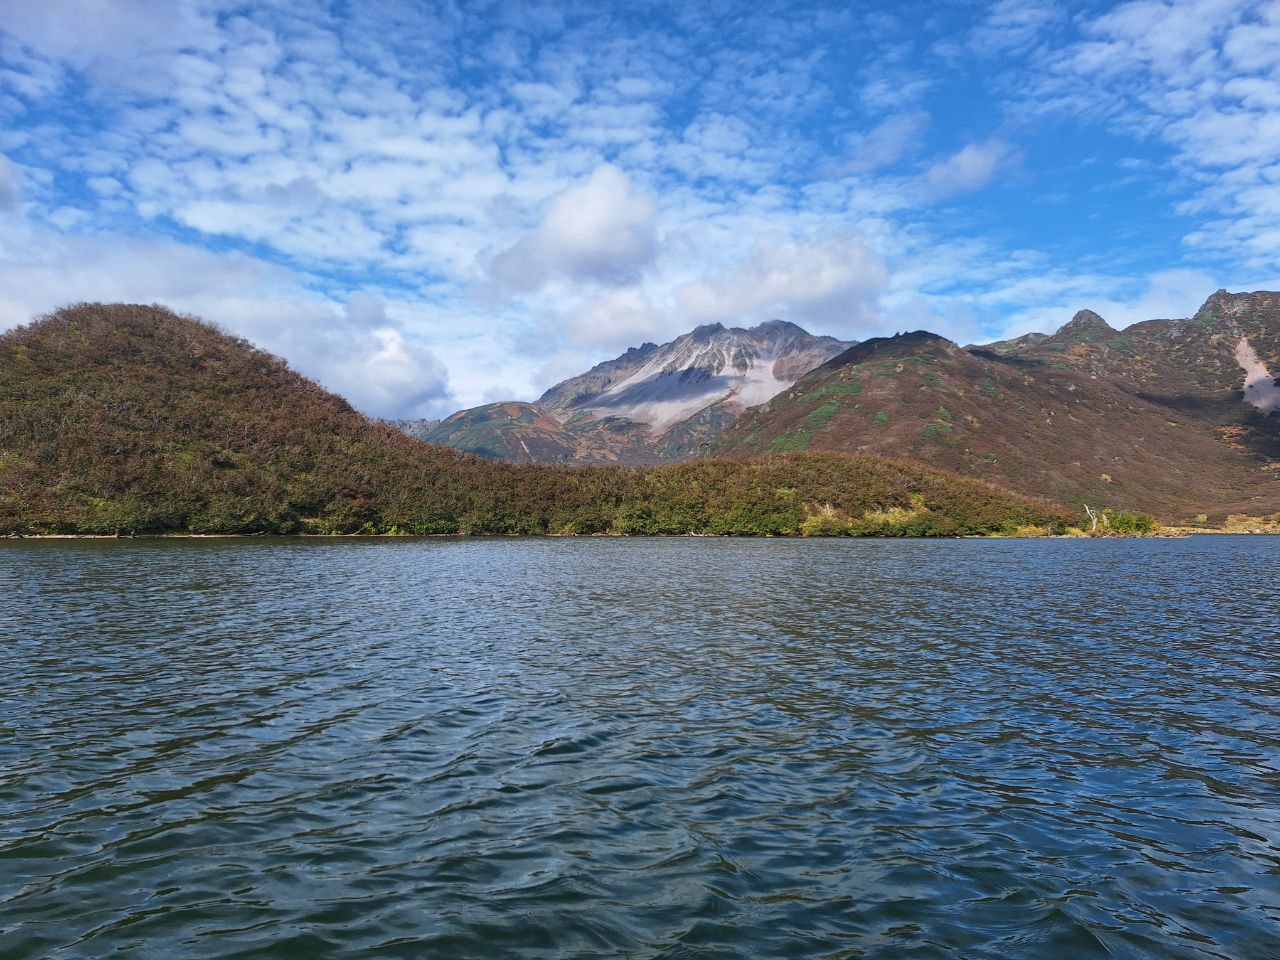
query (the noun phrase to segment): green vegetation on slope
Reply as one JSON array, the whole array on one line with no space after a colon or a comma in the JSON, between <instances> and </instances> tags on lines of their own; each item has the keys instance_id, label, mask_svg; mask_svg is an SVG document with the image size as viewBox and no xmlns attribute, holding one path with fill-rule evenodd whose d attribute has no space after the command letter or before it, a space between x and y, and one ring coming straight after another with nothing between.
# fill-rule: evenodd
<instances>
[{"instance_id":1,"label":"green vegetation on slope","mask_svg":"<svg viewBox=\"0 0 1280 960\"><path fill-rule=\"evenodd\" d=\"M743 462L704 460L651 469L546 467L495 462L418 441L356 412L346 402L290 370L284 362L206 324L156 307L87 304L68 308L0 336L0 532L39 533L191 532L226 533L543 534L773 534L956 535L1009 531L1032 525L1059 531L1079 518L1062 508L911 463L840 454L796 454Z\"/></svg>"},{"instance_id":2,"label":"green vegetation on slope","mask_svg":"<svg viewBox=\"0 0 1280 960\"><path fill-rule=\"evenodd\" d=\"M1117 335L1096 315L1085 314L1053 336L1034 334L1004 344L966 349L923 331L865 341L808 373L795 387L748 411L722 434L713 450L719 457L744 458L796 448L911 459L1073 506L1149 512L1170 523L1204 512L1216 520L1228 513L1269 514L1280 508L1280 416L1259 412L1241 393L1245 375L1235 354L1245 335L1272 370L1280 369L1280 294L1216 295L1202 314L1222 313L1219 326L1155 320L1124 331L1130 349L1118 354L1111 345ZM847 385L857 382L857 394L846 395Z\"/></svg>"},{"instance_id":3,"label":"green vegetation on slope","mask_svg":"<svg viewBox=\"0 0 1280 960\"><path fill-rule=\"evenodd\" d=\"M574 456L576 444L572 429L530 404L514 402L500 402L457 412L419 435L420 439L486 457L516 462L554 462L571 460Z\"/></svg>"}]
</instances>

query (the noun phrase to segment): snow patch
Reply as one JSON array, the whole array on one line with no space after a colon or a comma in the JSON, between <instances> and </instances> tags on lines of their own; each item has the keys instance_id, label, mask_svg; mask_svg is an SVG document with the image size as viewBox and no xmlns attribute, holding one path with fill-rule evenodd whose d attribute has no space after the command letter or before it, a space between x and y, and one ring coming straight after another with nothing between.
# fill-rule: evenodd
<instances>
[{"instance_id":1,"label":"snow patch","mask_svg":"<svg viewBox=\"0 0 1280 960\"><path fill-rule=\"evenodd\" d=\"M1244 401L1265 414L1269 414L1280 410L1280 386L1261 360L1246 338L1242 338L1236 348L1236 360L1245 372Z\"/></svg>"}]
</instances>

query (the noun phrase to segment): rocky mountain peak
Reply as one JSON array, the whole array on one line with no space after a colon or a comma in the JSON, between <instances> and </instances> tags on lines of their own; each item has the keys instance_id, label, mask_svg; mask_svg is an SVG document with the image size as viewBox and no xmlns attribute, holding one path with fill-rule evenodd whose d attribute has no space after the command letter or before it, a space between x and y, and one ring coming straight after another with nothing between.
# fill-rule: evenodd
<instances>
[{"instance_id":1,"label":"rocky mountain peak","mask_svg":"<svg viewBox=\"0 0 1280 960\"><path fill-rule=\"evenodd\" d=\"M759 335L809 337L808 332L801 327L791 322L779 319L772 319L758 324L750 328L748 332Z\"/></svg>"},{"instance_id":2,"label":"rocky mountain peak","mask_svg":"<svg viewBox=\"0 0 1280 960\"><path fill-rule=\"evenodd\" d=\"M1095 331L1105 333L1112 333L1116 332L1100 315L1091 310L1084 309L1077 312L1069 322L1064 325L1057 331L1057 335L1090 332Z\"/></svg>"},{"instance_id":3,"label":"rocky mountain peak","mask_svg":"<svg viewBox=\"0 0 1280 960\"><path fill-rule=\"evenodd\" d=\"M1277 293L1272 291L1260 291L1233 293L1220 289L1209 297L1196 313L1196 318L1203 320L1222 318L1238 318L1247 313L1274 310L1277 302Z\"/></svg>"},{"instance_id":4,"label":"rocky mountain peak","mask_svg":"<svg viewBox=\"0 0 1280 960\"><path fill-rule=\"evenodd\" d=\"M764 402L812 369L850 345L832 338L812 336L799 326L782 320L771 320L747 329L710 322L642 354L628 353L549 389L536 404L563 422L576 415L629 420L645 425L656 434L662 434L708 407L718 405L736 410Z\"/></svg>"},{"instance_id":5,"label":"rocky mountain peak","mask_svg":"<svg viewBox=\"0 0 1280 960\"><path fill-rule=\"evenodd\" d=\"M1216 314L1226 307L1230 306L1236 297L1225 289L1219 289L1208 297L1197 312L1197 316L1205 314Z\"/></svg>"},{"instance_id":6,"label":"rocky mountain peak","mask_svg":"<svg viewBox=\"0 0 1280 960\"><path fill-rule=\"evenodd\" d=\"M722 323L716 322L697 326L689 335L692 339L699 340L707 340L712 338L718 334L724 332L725 328Z\"/></svg>"}]
</instances>

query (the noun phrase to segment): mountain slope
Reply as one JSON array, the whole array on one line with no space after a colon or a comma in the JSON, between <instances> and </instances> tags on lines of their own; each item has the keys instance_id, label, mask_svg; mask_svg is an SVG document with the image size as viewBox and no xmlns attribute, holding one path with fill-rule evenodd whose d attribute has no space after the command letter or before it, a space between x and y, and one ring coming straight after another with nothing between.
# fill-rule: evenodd
<instances>
[{"instance_id":1,"label":"mountain slope","mask_svg":"<svg viewBox=\"0 0 1280 960\"><path fill-rule=\"evenodd\" d=\"M646 343L549 389L535 404L499 403L460 411L423 435L426 439L487 456L519 462L553 463L558 462L648 464L682 459L696 454L748 407L768 400L808 371L850 345L834 338L813 336L794 324L775 320L747 329L708 324L663 345Z\"/></svg>"},{"instance_id":2,"label":"mountain slope","mask_svg":"<svg viewBox=\"0 0 1280 960\"><path fill-rule=\"evenodd\" d=\"M339 398L290 370L284 362L206 324L153 306L81 304L0 335L0 531L7 533L219 532L516 533L689 533L788 534L810 532L951 534L1000 530L1027 523L1060 526L1076 518L1061 508L915 465L839 455L771 458L761 462L700 461L651 470L522 466L496 462L412 439L389 425L372 422Z\"/></svg>"},{"instance_id":3,"label":"mountain slope","mask_svg":"<svg viewBox=\"0 0 1280 960\"><path fill-rule=\"evenodd\" d=\"M739 410L765 402L809 370L850 345L829 337L813 337L795 324L773 320L748 329L723 327L720 323L703 326L657 348L650 343L547 390L537 404L563 420L582 410L598 416L615 416L647 424L656 433L663 433L714 404L733 403Z\"/></svg>"},{"instance_id":4,"label":"mountain slope","mask_svg":"<svg viewBox=\"0 0 1280 960\"><path fill-rule=\"evenodd\" d=\"M995 343L985 348L995 355L1022 361L1037 368L1059 371L1078 371L1114 383L1139 398L1167 408L1217 432L1234 446L1269 460L1280 456L1280 421L1267 415L1277 410L1275 376L1280 375L1280 294L1265 291L1236 294L1221 290L1212 295L1193 317L1183 320L1152 320L1135 324L1122 331L1097 331L1097 336L1081 336L1080 315L1055 334L1028 344Z\"/></svg>"},{"instance_id":5,"label":"mountain slope","mask_svg":"<svg viewBox=\"0 0 1280 960\"><path fill-rule=\"evenodd\" d=\"M559 421L529 403L503 402L484 405L458 412L417 434L421 439L490 458L518 462L554 463L573 460L577 445L574 435Z\"/></svg>"},{"instance_id":6,"label":"mountain slope","mask_svg":"<svg viewBox=\"0 0 1280 960\"><path fill-rule=\"evenodd\" d=\"M1270 513L1280 509L1280 417L1264 412L1276 390L1260 367L1280 371L1280 298L1271 293L1234 295L1219 292L1189 321L1148 321L1118 333L1094 313L1083 311L1056 333L966 349L927 332L867 341L826 362L766 405L742 416L711 449L717 454L738 457L791 450L820 449L906 457L1065 502L1154 510L1169 518L1231 512ZM1238 353L1243 342L1256 352L1249 394L1245 393L1246 372Z\"/></svg>"}]
</instances>

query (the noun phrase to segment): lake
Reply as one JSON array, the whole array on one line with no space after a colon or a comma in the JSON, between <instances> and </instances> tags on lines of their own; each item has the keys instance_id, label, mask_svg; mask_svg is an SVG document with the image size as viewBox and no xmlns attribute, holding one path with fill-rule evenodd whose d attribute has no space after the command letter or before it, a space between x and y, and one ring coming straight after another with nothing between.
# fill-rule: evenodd
<instances>
[{"instance_id":1,"label":"lake","mask_svg":"<svg viewBox=\"0 0 1280 960\"><path fill-rule=\"evenodd\" d=\"M1182 540L872 541L666 539L13 541L0 543L0 957L373 957L1280 958L1280 537L1197 537Z\"/></svg>"}]
</instances>

